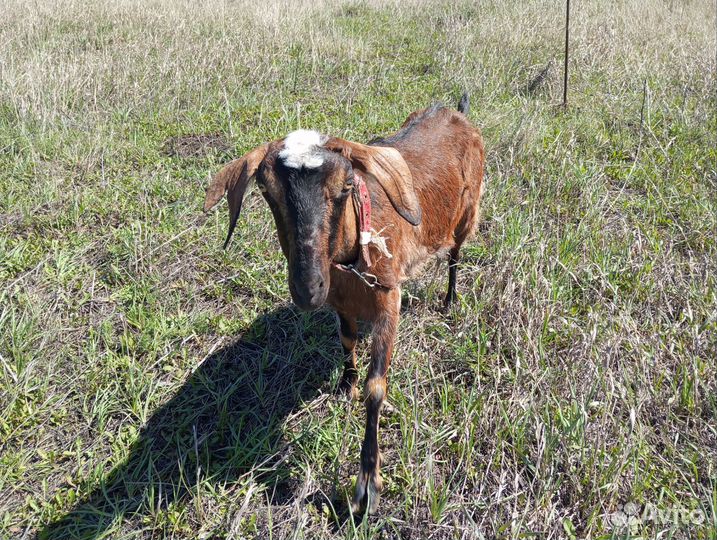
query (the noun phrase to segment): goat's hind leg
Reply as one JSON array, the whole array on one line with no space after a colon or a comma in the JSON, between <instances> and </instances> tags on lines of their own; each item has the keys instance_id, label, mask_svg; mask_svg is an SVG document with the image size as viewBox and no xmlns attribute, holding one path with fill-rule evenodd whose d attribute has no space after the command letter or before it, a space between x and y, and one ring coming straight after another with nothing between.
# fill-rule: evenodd
<instances>
[{"instance_id":1,"label":"goat's hind leg","mask_svg":"<svg viewBox=\"0 0 717 540\"><path fill-rule=\"evenodd\" d=\"M345 396L349 399L358 399L359 393L357 388L358 374L355 349L358 337L358 327L356 319L337 312L339 323L339 333L344 355L344 370L338 388L338 393Z\"/></svg>"},{"instance_id":2,"label":"goat's hind leg","mask_svg":"<svg viewBox=\"0 0 717 540\"><path fill-rule=\"evenodd\" d=\"M460 258L460 245L456 245L449 251L449 266L448 287L446 295L444 299L444 308L448 309L457 298L456 287L457 273L457 269Z\"/></svg>"},{"instance_id":3,"label":"goat's hind leg","mask_svg":"<svg viewBox=\"0 0 717 540\"><path fill-rule=\"evenodd\" d=\"M466 212L454 232L455 243L449 252L449 264L448 289L444 301L444 307L447 311L457 298L456 288L457 274L457 270L460 259L460 250L465 240L471 233L477 220L477 212L475 210Z\"/></svg>"}]
</instances>

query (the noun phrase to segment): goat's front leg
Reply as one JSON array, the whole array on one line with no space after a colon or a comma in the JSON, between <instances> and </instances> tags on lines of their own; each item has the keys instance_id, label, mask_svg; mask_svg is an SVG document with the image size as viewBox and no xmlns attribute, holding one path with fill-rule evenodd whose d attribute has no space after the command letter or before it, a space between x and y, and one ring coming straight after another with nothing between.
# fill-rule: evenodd
<instances>
[{"instance_id":1,"label":"goat's front leg","mask_svg":"<svg viewBox=\"0 0 717 540\"><path fill-rule=\"evenodd\" d=\"M367 501L369 514L377 509L381 490L383 486L380 474L381 457L378 445L378 427L381 408L387 393L387 374L390 364L397 328L400 304L400 290L394 288L384 295L379 318L373 323L371 361L364 391L364 397L367 413L365 434L362 446L360 466L352 506L354 512L359 512Z\"/></svg>"},{"instance_id":2,"label":"goat's front leg","mask_svg":"<svg viewBox=\"0 0 717 540\"><path fill-rule=\"evenodd\" d=\"M358 337L358 327L356 319L337 312L339 323L339 333L344 355L344 370L339 385L338 390L339 394L343 394L349 399L358 399L358 392L356 385L358 378L358 372L356 362L356 354L355 349Z\"/></svg>"}]
</instances>

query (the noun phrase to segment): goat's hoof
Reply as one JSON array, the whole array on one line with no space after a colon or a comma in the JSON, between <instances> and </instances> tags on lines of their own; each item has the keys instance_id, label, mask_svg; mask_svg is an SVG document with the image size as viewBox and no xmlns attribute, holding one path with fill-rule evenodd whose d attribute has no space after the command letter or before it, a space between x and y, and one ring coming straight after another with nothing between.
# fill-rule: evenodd
<instances>
[{"instance_id":1,"label":"goat's hoof","mask_svg":"<svg viewBox=\"0 0 717 540\"><path fill-rule=\"evenodd\" d=\"M365 509L369 515L376 513L380 499L380 493L383 487L382 479L379 472L367 473L361 471L357 478L354 496L351 505L351 511L355 514L361 513Z\"/></svg>"},{"instance_id":2,"label":"goat's hoof","mask_svg":"<svg viewBox=\"0 0 717 540\"><path fill-rule=\"evenodd\" d=\"M342 379L339 384L336 393L340 398L344 398L348 401L354 401L359 399L360 394L355 381L345 380L347 379Z\"/></svg>"},{"instance_id":3,"label":"goat's hoof","mask_svg":"<svg viewBox=\"0 0 717 540\"><path fill-rule=\"evenodd\" d=\"M441 311L444 313L449 313L451 310L457 299L457 297L455 296L446 296L444 299Z\"/></svg>"}]
</instances>

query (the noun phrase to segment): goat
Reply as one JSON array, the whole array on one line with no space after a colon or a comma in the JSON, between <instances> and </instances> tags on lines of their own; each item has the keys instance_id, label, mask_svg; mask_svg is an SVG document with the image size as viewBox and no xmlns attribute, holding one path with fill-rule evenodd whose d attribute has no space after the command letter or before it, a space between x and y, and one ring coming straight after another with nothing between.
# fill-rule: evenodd
<instances>
[{"instance_id":1,"label":"goat","mask_svg":"<svg viewBox=\"0 0 717 540\"><path fill-rule=\"evenodd\" d=\"M294 131L285 138L262 145L220 169L207 190L204 211L208 211L227 195L230 217L226 248L236 225L247 186L254 177L272 212L281 248L287 260L290 293L295 304L303 310L315 310L327 302L337 313L345 366L338 390L351 398L358 398L356 357L357 319L373 323L370 365L364 388L367 419L352 507L355 513L367 507L370 514L376 510L382 485L378 439L379 414L387 392L387 376L397 330L401 301L400 286L430 255L449 252L448 288L443 305L449 307L456 297L456 278L460 247L476 226L483 187L484 149L481 133L467 121L468 98L465 94L456 111L437 105L411 114L398 132L365 145L305 130Z\"/></svg>"}]
</instances>

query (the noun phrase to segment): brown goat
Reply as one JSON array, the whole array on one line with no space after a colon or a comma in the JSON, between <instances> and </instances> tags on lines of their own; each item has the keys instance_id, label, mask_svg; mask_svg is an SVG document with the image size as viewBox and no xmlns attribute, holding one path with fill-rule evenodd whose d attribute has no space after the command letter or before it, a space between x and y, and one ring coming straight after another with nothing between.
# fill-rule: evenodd
<instances>
[{"instance_id":1,"label":"brown goat","mask_svg":"<svg viewBox=\"0 0 717 540\"><path fill-rule=\"evenodd\" d=\"M412 113L396 134L364 145L303 130L289 134L286 138L262 145L219 171L208 189L204 208L207 212L227 193L231 220L225 248L236 225L246 188L254 176L274 216L281 248L288 261L290 292L295 303L302 309L313 310L328 302L338 313L340 337L345 356L340 390L353 398L358 397L356 359L357 319L373 322L370 364L364 390L367 418L352 509L357 512L367 503L369 512L376 510L382 485L377 431L380 411L387 392L387 377L397 329L401 300L400 285L432 254L449 252L449 283L444 305L449 306L456 296L456 270L461 246L476 226L483 182L484 150L481 135L466 119L468 99L464 94L458 112L439 106Z\"/></svg>"}]
</instances>

